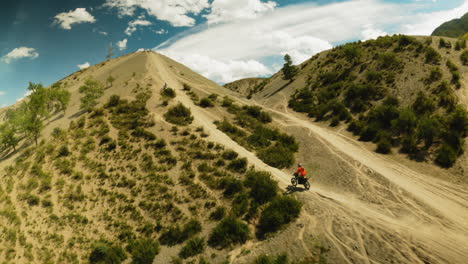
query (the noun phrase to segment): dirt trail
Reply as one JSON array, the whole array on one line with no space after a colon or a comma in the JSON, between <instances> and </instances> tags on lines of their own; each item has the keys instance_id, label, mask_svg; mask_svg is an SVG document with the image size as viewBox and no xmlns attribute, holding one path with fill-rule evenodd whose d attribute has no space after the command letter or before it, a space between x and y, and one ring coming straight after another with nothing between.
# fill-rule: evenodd
<instances>
[{"instance_id":1,"label":"dirt trail","mask_svg":"<svg viewBox=\"0 0 468 264\"><path fill-rule=\"evenodd\" d=\"M305 231L300 233L298 238L306 249L307 245L304 239L304 232L314 233L321 232L331 245L337 256L333 261L343 263L464 263L468 257L468 191L450 183L426 176L400 164L393 162L362 147L351 139L330 131L292 114L270 108L266 109L276 114L275 120L285 126L307 128L312 136L317 137L330 152L357 172L359 183L369 190L365 195L372 196L367 201L348 194L331 191L327 188L314 185L311 191L299 193L302 198L307 214L305 224L311 219L317 223L314 230L305 225ZM278 180L281 187L286 189L289 184L291 175L285 172L269 166L216 128L213 122L220 119L214 112L196 106L182 90L181 80L176 77L169 67L162 67L166 62L158 56L148 65L149 77L164 80L171 87L177 88L177 100L190 108L195 119L194 124L203 127L209 135L209 139L232 149L248 159L257 168L271 172ZM370 172L381 175L393 184L388 190L396 201L391 201L382 197L377 188L373 191L373 186L378 186L376 180L368 176ZM403 210L411 213L406 215L399 212Z\"/></svg>"}]
</instances>

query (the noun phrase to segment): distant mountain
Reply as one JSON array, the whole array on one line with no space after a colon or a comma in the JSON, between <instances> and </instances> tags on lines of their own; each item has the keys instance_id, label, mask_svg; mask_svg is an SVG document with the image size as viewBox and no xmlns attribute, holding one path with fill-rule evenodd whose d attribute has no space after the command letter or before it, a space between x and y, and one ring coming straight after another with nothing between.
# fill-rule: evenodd
<instances>
[{"instance_id":1,"label":"distant mountain","mask_svg":"<svg viewBox=\"0 0 468 264\"><path fill-rule=\"evenodd\" d=\"M458 19L454 19L450 21L444 23L437 28L433 31L432 36L443 36L457 38L464 35L464 34L468 33L468 13L465 14L465 15Z\"/></svg>"}]
</instances>

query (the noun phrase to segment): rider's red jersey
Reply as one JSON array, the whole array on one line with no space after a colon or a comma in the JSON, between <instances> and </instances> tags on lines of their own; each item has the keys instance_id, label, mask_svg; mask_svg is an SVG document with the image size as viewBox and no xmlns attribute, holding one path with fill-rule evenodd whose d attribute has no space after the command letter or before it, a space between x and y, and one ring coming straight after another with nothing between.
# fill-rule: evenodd
<instances>
[{"instance_id":1,"label":"rider's red jersey","mask_svg":"<svg viewBox=\"0 0 468 264\"><path fill-rule=\"evenodd\" d=\"M297 171L296 172L297 174L304 177L304 175L305 177L307 173L304 167L298 167Z\"/></svg>"}]
</instances>

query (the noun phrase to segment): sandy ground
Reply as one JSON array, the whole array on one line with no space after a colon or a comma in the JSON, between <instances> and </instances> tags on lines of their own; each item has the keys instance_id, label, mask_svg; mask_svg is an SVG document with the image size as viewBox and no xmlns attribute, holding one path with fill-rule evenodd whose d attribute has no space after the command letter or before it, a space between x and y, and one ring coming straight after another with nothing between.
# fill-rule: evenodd
<instances>
[{"instance_id":1,"label":"sandy ground","mask_svg":"<svg viewBox=\"0 0 468 264\"><path fill-rule=\"evenodd\" d=\"M284 101L267 108L274 116L275 123L297 137L301 143L301 152L299 156L314 172L311 191L291 190L304 202L304 209L299 220L275 239L254 244L249 243L230 252L231 263L246 263L250 259L241 254L243 249L271 252L287 249L287 240L297 244L303 257L312 256L315 238L321 237L329 249L329 263L465 263L468 258L468 187L431 176L432 172L426 172L398 162L391 156L379 155L350 137L313 123L298 114L288 111ZM71 81L75 76L69 76L72 94L79 88L79 81L91 75L102 81L111 73L117 76L117 83L130 79L134 70L137 76L128 86L146 82L159 87L165 84L176 89L177 97L173 100L180 101L191 109L195 125L204 127L211 140L234 150L258 168L271 172L285 191L290 190L290 171L276 169L265 164L251 152L242 147L216 128L213 122L221 118L219 113L196 106L182 90L183 82L207 94L214 92L230 96L239 102L250 104L255 103L238 97L232 92L194 73L187 68L163 56L148 52L139 52L110 62L105 66L94 67L81 74L76 81ZM47 136L55 126L66 126L78 109L79 99L75 92L70 107L65 116L52 122L44 131ZM103 100L114 93L129 94L129 87L107 92ZM1 167L10 162L4 161Z\"/></svg>"}]
</instances>

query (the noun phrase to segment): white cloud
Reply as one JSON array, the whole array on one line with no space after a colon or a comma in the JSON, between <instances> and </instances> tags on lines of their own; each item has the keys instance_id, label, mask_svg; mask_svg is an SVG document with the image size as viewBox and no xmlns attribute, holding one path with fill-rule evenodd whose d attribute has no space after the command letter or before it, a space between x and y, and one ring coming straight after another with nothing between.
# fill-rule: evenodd
<instances>
[{"instance_id":1,"label":"white cloud","mask_svg":"<svg viewBox=\"0 0 468 264\"><path fill-rule=\"evenodd\" d=\"M169 33L168 32L168 31L164 29L159 29L161 30L154 30L153 32L160 35L165 34Z\"/></svg>"},{"instance_id":2,"label":"white cloud","mask_svg":"<svg viewBox=\"0 0 468 264\"><path fill-rule=\"evenodd\" d=\"M137 19L138 20L131 21L128 25L128 26L125 31L125 35L126 33L129 37L130 36L137 30L137 27L142 26L149 26L153 24L151 22L147 20Z\"/></svg>"},{"instance_id":3,"label":"white cloud","mask_svg":"<svg viewBox=\"0 0 468 264\"><path fill-rule=\"evenodd\" d=\"M373 26L375 25L369 24L363 26L363 29L361 33L362 37L362 40L366 41L364 40L376 39L380 36L384 36L389 34Z\"/></svg>"},{"instance_id":4,"label":"white cloud","mask_svg":"<svg viewBox=\"0 0 468 264\"><path fill-rule=\"evenodd\" d=\"M331 48L333 43L340 44L346 41L375 38L381 35L400 33L420 33L430 34L435 27L444 21L459 17L468 10L467 0L459 7L452 10L435 12L425 15L428 6L414 3L406 4L399 4L386 2L382 0L352 0L350 1L321 5L310 3L278 7L263 13L258 13L256 18L247 19L227 17L222 23L198 26L159 45L155 50L184 63L196 71L219 82L224 82L238 76L252 76L262 75L269 71L274 72L282 62L281 55L287 53L291 55L295 64L300 63L318 52ZM247 67L243 68L237 65L253 65L252 62L256 62L256 67ZM194 58L202 60L205 64L198 63ZM433 16L438 22L430 22Z\"/></svg>"},{"instance_id":5,"label":"white cloud","mask_svg":"<svg viewBox=\"0 0 468 264\"><path fill-rule=\"evenodd\" d=\"M144 48L140 48L136 51L139 52L145 51L145 49Z\"/></svg>"},{"instance_id":6,"label":"white cloud","mask_svg":"<svg viewBox=\"0 0 468 264\"><path fill-rule=\"evenodd\" d=\"M403 29L401 33L412 35L430 35L434 30L436 28L443 23L456 18L459 18L468 12L468 0L465 0L460 6L449 10L445 10L428 13L420 13L410 17L410 21L404 21L403 25Z\"/></svg>"},{"instance_id":7,"label":"white cloud","mask_svg":"<svg viewBox=\"0 0 468 264\"><path fill-rule=\"evenodd\" d=\"M0 96L6 95L5 94L5 92L4 91L0 91Z\"/></svg>"},{"instance_id":8,"label":"white cloud","mask_svg":"<svg viewBox=\"0 0 468 264\"><path fill-rule=\"evenodd\" d=\"M8 64L12 62L13 61L18 60L24 58L37 59L35 58L39 57L39 53L33 48L25 47L20 47L14 49L6 55L2 57L2 61Z\"/></svg>"},{"instance_id":9,"label":"white cloud","mask_svg":"<svg viewBox=\"0 0 468 264\"><path fill-rule=\"evenodd\" d=\"M128 39L124 39L122 40L117 42L117 47L118 47L120 51L124 50L128 47L127 46Z\"/></svg>"},{"instance_id":10,"label":"white cloud","mask_svg":"<svg viewBox=\"0 0 468 264\"><path fill-rule=\"evenodd\" d=\"M204 9L209 7L208 0L131 0L106 0L104 6L117 9L120 16L133 16L137 8L140 8L146 10L148 14L155 17L160 20L167 21L172 25L176 27L187 26L193 26L195 23L195 19L188 14L198 15Z\"/></svg>"},{"instance_id":11,"label":"white cloud","mask_svg":"<svg viewBox=\"0 0 468 264\"><path fill-rule=\"evenodd\" d=\"M233 21L243 19L253 19L258 17L265 13L274 9L277 5L274 1L263 2L259 0L238 0L234 1L218 0L214 0L211 6L211 12L203 16L208 20L208 24L212 24L216 23Z\"/></svg>"},{"instance_id":12,"label":"white cloud","mask_svg":"<svg viewBox=\"0 0 468 264\"><path fill-rule=\"evenodd\" d=\"M264 76L274 73L263 64L255 60L232 60L224 61L211 58L210 57L197 54L183 55L174 54L170 52L162 52L166 55L190 67L209 79L222 83L226 83L243 78L255 76Z\"/></svg>"},{"instance_id":13,"label":"white cloud","mask_svg":"<svg viewBox=\"0 0 468 264\"><path fill-rule=\"evenodd\" d=\"M102 31L97 32L102 35L107 36L108 34L109 33Z\"/></svg>"},{"instance_id":14,"label":"white cloud","mask_svg":"<svg viewBox=\"0 0 468 264\"><path fill-rule=\"evenodd\" d=\"M26 91L24 95L23 96L23 97L17 99L16 102L18 102L22 100L32 94L32 91L28 90L29 91Z\"/></svg>"},{"instance_id":15,"label":"white cloud","mask_svg":"<svg viewBox=\"0 0 468 264\"><path fill-rule=\"evenodd\" d=\"M90 64L91 63L87 62L83 64L78 64L77 66L80 70L83 69L90 67Z\"/></svg>"},{"instance_id":16,"label":"white cloud","mask_svg":"<svg viewBox=\"0 0 468 264\"><path fill-rule=\"evenodd\" d=\"M86 8L76 8L75 10L67 12L61 13L55 16L54 24L58 24L61 28L66 30L70 30L72 24L89 23L94 23L97 21L96 20L91 14L86 11Z\"/></svg>"}]
</instances>

